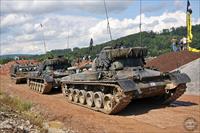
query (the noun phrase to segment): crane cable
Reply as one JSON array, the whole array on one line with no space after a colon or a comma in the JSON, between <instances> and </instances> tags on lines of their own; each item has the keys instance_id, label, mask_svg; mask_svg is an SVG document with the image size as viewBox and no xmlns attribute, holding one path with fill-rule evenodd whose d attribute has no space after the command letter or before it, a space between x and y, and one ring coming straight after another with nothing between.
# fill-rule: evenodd
<instances>
[{"instance_id":1,"label":"crane cable","mask_svg":"<svg viewBox=\"0 0 200 133\"><path fill-rule=\"evenodd\" d=\"M142 25L141 20L142 22L141 18L142 8L141 10L142 2L141 1L143 0L140 0L140 22L139 26L140 30L140 46L142 46L142 38L141 27Z\"/></svg>"},{"instance_id":2,"label":"crane cable","mask_svg":"<svg viewBox=\"0 0 200 133\"><path fill-rule=\"evenodd\" d=\"M110 37L111 42L112 41L112 37L111 30L109 22L108 13L105 0L104 1L104 5L106 14L107 22L107 26Z\"/></svg>"}]
</instances>

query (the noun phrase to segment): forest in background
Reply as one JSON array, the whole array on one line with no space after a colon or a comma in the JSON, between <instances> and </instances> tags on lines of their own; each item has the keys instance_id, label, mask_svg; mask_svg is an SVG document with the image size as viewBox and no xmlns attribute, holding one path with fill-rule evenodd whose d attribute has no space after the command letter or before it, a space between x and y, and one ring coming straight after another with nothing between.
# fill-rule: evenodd
<instances>
[{"instance_id":1,"label":"forest in background","mask_svg":"<svg viewBox=\"0 0 200 133\"><path fill-rule=\"evenodd\" d=\"M46 55L42 54L43 55L23 55L23 57L27 57L27 59L34 59L42 61L43 60L50 57L50 58L62 55L63 56L64 56L71 61L77 58L82 57L86 55L90 55L93 58L100 52L103 47L108 46L114 46L117 44L123 44L124 47L136 47L140 46L147 47L148 51L148 56L154 57L171 51L171 39L176 37L179 41L184 35L186 38L186 27L179 27L177 28L165 29L161 32L160 33L156 33L152 31L146 32L141 32L142 43L140 43L140 33L133 34L110 41L105 43L99 44L92 44L95 46L90 47L90 44L86 44L84 45L86 46L88 45L88 47L80 48L76 47L72 49L64 49L54 50L48 51ZM200 25L197 25L193 26L193 41L191 45L191 46L195 48L200 49ZM6 55L6 59L5 56L1 56L0 63L1 64L5 63L8 61L12 60L13 56L14 55ZM94 40L95 42L95 38L93 38Z\"/></svg>"}]
</instances>

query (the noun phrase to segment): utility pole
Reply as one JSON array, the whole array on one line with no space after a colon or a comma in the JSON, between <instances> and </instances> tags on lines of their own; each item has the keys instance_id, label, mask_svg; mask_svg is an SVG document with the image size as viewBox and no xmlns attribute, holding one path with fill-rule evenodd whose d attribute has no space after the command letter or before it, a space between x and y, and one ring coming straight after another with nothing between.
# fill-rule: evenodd
<instances>
[{"instance_id":1,"label":"utility pole","mask_svg":"<svg viewBox=\"0 0 200 133\"><path fill-rule=\"evenodd\" d=\"M69 49L69 25L68 23L67 35L67 49Z\"/></svg>"},{"instance_id":2,"label":"utility pole","mask_svg":"<svg viewBox=\"0 0 200 133\"><path fill-rule=\"evenodd\" d=\"M107 22L107 26L110 37L111 42L112 40L112 36L109 22L108 13L105 0L104 1L104 5L106 14Z\"/></svg>"},{"instance_id":3,"label":"utility pole","mask_svg":"<svg viewBox=\"0 0 200 133\"><path fill-rule=\"evenodd\" d=\"M140 32L140 46L142 46L142 35L141 30L142 32L141 28L142 24L141 21L141 17L142 9L141 8L142 0L140 0L140 26L139 24Z\"/></svg>"},{"instance_id":4,"label":"utility pole","mask_svg":"<svg viewBox=\"0 0 200 133\"><path fill-rule=\"evenodd\" d=\"M40 22L40 24L42 31L43 43L44 45L45 55L47 51L46 47L46 44L44 34L43 26Z\"/></svg>"}]
</instances>

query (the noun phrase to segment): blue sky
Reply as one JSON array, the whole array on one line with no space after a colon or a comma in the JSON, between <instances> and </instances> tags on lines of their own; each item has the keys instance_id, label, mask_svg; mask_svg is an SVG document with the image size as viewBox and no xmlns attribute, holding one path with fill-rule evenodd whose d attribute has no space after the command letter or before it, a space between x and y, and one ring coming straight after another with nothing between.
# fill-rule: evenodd
<instances>
[{"instance_id":1,"label":"blue sky","mask_svg":"<svg viewBox=\"0 0 200 133\"><path fill-rule=\"evenodd\" d=\"M46 41L48 50L67 48L67 35L70 38L69 43L70 48L77 47L87 47L91 36L94 40L94 44L98 44L104 42L109 41L109 38L107 30L105 12L103 0L62 0L58 1L54 0L20 0L16 1L12 0L1 0L0 16L1 20L0 28L1 32L0 40L1 48L1 54L10 54L19 53L28 54L26 53L35 54L44 53L42 38L43 33ZM148 31L152 30L156 32L161 32L162 29L174 27L185 26L185 16L187 0L142 0L142 31ZM139 24L140 0L106 0L111 28L114 39L131 34L139 32ZM200 24L200 0L190 0L193 12L192 16L193 24ZM41 22L43 24L43 28L39 27Z\"/></svg>"}]
</instances>

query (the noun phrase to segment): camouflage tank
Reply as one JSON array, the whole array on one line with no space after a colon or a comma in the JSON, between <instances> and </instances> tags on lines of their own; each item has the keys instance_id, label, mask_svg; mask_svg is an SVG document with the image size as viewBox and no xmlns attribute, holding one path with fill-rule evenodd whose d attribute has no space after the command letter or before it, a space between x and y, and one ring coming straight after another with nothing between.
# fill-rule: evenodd
<instances>
[{"instance_id":1,"label":"camouflage tank","mask_svg":"<svg viewBox=\"0 0 200 133\"><path fill-rule=\"evenodd\" d=\"M59 58L49 59L48 59L44 61L39 65L38 70L39 71L29 73L28 75L28 79L27 83L30 88L35 91L42 94L46 94L50 92L51 92L52 88L61 88L60 79L65 76L69 75L70 72L66 69L72 65L67 60L62 57L57 57Z\"/></svg>"},{"instance_id":2,"label":"camouflage tank","mask_svg":"<svg viewBox=\"0 0 200 133\"><path fill-rule=\"evenodd\" d=\"M14 64L16 65L12 65L10 71L10 76L13 81L17 84L22 83L26 83L27 79L28 72L36 71L36 65L28 64L28 65Z\"/></svg>"},{"instance_id":3,"label":"camouflage tank","mask_svg":"<svg viewBox=\"0 0 200 133\"><path fill-rule=\"evenodd\" d=\"M62 86L62 90L64 95L69 102L108 114L114 114L124 109L132 100L149 97L154 97L159 96L164 104L172 102L182 95L185 91L187 82L190 82L190 78L185 74L177 72L171 73L162 73L158 71L145 68L144 66L145 62L144 58L147 54L147 49L142 47L130 48L119 48L105 47L100 53L97 58L93 62L92 67L92 71L86 71L82 73L74 74L61 78Z\"/></svg>"}]
</instances>

